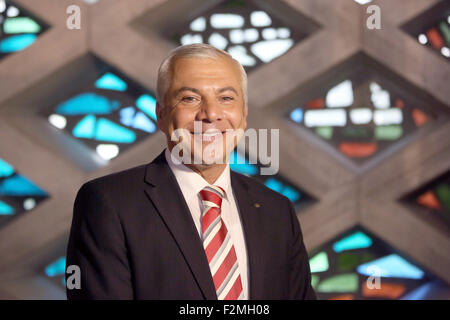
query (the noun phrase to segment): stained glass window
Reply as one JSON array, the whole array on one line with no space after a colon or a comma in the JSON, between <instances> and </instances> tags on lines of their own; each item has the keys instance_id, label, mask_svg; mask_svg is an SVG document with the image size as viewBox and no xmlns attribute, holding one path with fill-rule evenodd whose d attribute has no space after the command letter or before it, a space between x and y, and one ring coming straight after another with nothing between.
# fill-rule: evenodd
<instances>
[{"instance_id":1,"label":"stained glass window","mask_svg":"<svg viewBox=\"0 0 450 320\"><path fill-rule=\"evenodd\" d=\"M75 94L56 104L53 110L44 114L48 119L50 124L77 139L82 141L94 150L101 157L106 160L113 159L129 146L145 138L156 131L156 102L154 94L144 89L111 67L104 65L94 82L86 84Z\"/></svg>"},{"instance_id":2,"label":"stained glass window","mask_svg":"<svg viewBox=\"0 0 450 320\"><path fill-rule=\"evenodd\" d=\"M419 289L423 290L424 286L439 280L435 278L425 270L394 250L370 233L360 228L354 228L316 250L310 256L310 266L312 274L312 283L320 299L335 299L342 300L365 299L399 299L416 296L411 294Z\"/></svg>"},{"instance_id":3,"label":"stained glass window","mask_svg":"<svg viewBox=\"0 0 450 320\"><path fill-rule=\"evenodd\" d=\"M435 117L425 110L417 102L404 96L396 90L391 90L384 86L382 78L368 74L357 74L324 89L322 96L315 96L310 100L303 103L289 113L290 120L307 128L324 140L333 145L342 153L351 159L360 164L427 123Z\"/></svg>"},{"instance_id":4,"label":"stained glass window","mask_svg":"<svg viewBox=\"0 0 450 320\"><path fill-rule=\"evenodd\" d=\"M14 52L23 50L35 42L38 36L46 30L47 26L41 21L30 15L11 1L7 0L0 0L0 59Z\"/></svg>"},{"instance_id":5,"label":"stained glass window","mask_svg":"<svg viewBox=\"0 0 450 320\"><path fill-rule=\"evenodd\" d=\"M0 226L2 226L14 218L33 209L49 196L47 193L24 176L18 173L14 167L4 160L0 158Z\"/></svg>"},{"instance_id":6,"label":"stained glass window","mask_svg":"<svg viewBox=\"0 0 450 320\"><path fill-rule=\"evenodd\" d=\"M448 172L434 180L405 197L406 201L420 207L428 214L438 217L442 221L446 222L449 227L450 225L450 172Z\"/></svg>"},{"instance_id":7,"label":"stained glass window","mask_svg":"<svg viewBox=\"0 0 450 320\"><path fill-rule=\"evenodd\" d=\"M262 182L266 186L273 190L278 192L285 196L293 203L297 210L301 209L310 204L314 201L312 197L305 192L296 187L286 179L279 174L273 175L261 175L261 168L265 166L258 163L254 164L250 161L248 156L244 156L235 150L231 155L229 161L230 165L230 169L238 173L253 177Z\"/></svg>"},{"instance_id":8,"label":"stained glass window","mask_svg":"<svg viewBox=\"0 0 450 320\"><path fill-rule=\"evenodd\" d=\"M418 17L414 18L413 20L405 24L404 29L421 44L431 49L447 60L450 59L450 1L442 1Z\"/></svg>"},{"instance_id":9,"label":"stained glass window","mask_svg":"<svg viewBox=\"0 0 450 320\"><path fill-rule=\"evenodd\" d=\"M306 33L290 25L270 12L259 7L258 1L229 0L220 2L217 6L206 11L176 31L173 37L179 44L208 43L220 49L227 51L249 71L259 65L267 63L284 54L297 42L306 37Z\"/></svg>"}]
</instances>

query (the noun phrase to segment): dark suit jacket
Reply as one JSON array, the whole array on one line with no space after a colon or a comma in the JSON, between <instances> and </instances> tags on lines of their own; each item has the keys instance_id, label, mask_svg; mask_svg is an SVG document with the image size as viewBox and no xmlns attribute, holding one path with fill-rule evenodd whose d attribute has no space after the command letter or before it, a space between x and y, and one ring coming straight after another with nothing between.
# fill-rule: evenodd
<instances>
[{"instance_id":1,"label":"dark suit jacket","mask_svg":"<svg viewBox=\"0 0 450 320\"><path fill-rule=\"evenodd\" d=\"M99 178L86 183L80 188L75 201L73 218L67 252L67 265L79 265L81 272L81 289L67 289L67 299L217 299L213 282L202 243L187 205L176 180L166 161L164 151L151 163ZM303 243L301 230L292 205L288 199L251 178L231 172L231 182L241 217L248 256L249 280L249 299L315 299L315 294L311 286L311 281L308 256Z\"/></svg>"}]
</instances>

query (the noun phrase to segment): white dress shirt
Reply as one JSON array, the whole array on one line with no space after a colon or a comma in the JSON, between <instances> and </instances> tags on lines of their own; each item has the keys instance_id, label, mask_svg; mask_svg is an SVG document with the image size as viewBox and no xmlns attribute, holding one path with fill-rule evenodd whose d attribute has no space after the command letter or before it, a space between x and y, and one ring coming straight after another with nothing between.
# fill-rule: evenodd
<instances>
[{"instance_id":1,"label":"white dress shirt","mask_svg":"<svg viewBox=\"0 0 450 320\"><path fill-rule=\"evenodd\" d=\"M248 278L247 255L243 231L238 209L233 192L231 184L229 163L223 172L213 184L222 187L225 191L225 195L222 203L221 212L221 216L229 233L235 249L243 288L243 299L248 301ZM201 213L203 210L203 204L199 192L204 188L210 184L201 176L183 164L177 164L172 161L170 152L167 147L165 151L165 156L170 168L174 174L187 204L200 237L202 239L201 227L202 223Z\"/></svg>"}]
</instances>

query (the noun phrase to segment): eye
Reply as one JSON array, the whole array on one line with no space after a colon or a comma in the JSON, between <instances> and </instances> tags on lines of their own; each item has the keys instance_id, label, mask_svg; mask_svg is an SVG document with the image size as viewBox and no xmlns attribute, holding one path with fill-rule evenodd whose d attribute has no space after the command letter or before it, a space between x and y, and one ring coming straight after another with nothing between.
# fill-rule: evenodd
<instances>
[{"instance_id":1,"label":"eye","mask_svg":"<svg viewBox=\"0 0 450 320\"><path fill-rule=\"evenodd\" d=\"M199 101L200 100L193 96L183 96L181 100L185 103L195 103Z\"/></svg>"},{"instance_id":2,"label":"eye","mask_svg":"<svg viewBox=\"0 0 450 320\"><path fill-rule=\"evenodd\" d=\"M229 101L233 101L234 99L234 97L230 96L224 96L220 98L222 99L222 100L227 102Z\"/></svg>"}]
</instances>

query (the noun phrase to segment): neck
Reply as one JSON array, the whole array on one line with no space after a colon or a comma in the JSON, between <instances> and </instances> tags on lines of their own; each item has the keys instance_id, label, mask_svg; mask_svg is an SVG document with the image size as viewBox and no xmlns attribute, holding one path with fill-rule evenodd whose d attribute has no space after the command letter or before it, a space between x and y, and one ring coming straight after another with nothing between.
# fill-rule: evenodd
<instances>
[{"instance_id":1,"label":"neck","mask_svg":"<svg viewBox=\"0 0 450 320\"><path fill-rule=\"evenodd\" d=\"M223 172L225 169L227 165L227 163L219 164L187 164L183 163L184 165L192 170L198 174L210 184L214 184L215 182ZM168 147L169 151L172 151L173 145L168 144Z\"/></svg>"},{"instance_id":2,"label":"neck","mask_svg":"<svg viewBox=\"0 0 450 320\"><path fill-rule=\"evenodd\" d=\"M202 164L198 165L190 164L185 164L185 166L189 168L198 174L210 184L214 184L215 182L223 172L226 168L226 164L203 165Z\"/></svg>"}]
</instances>

